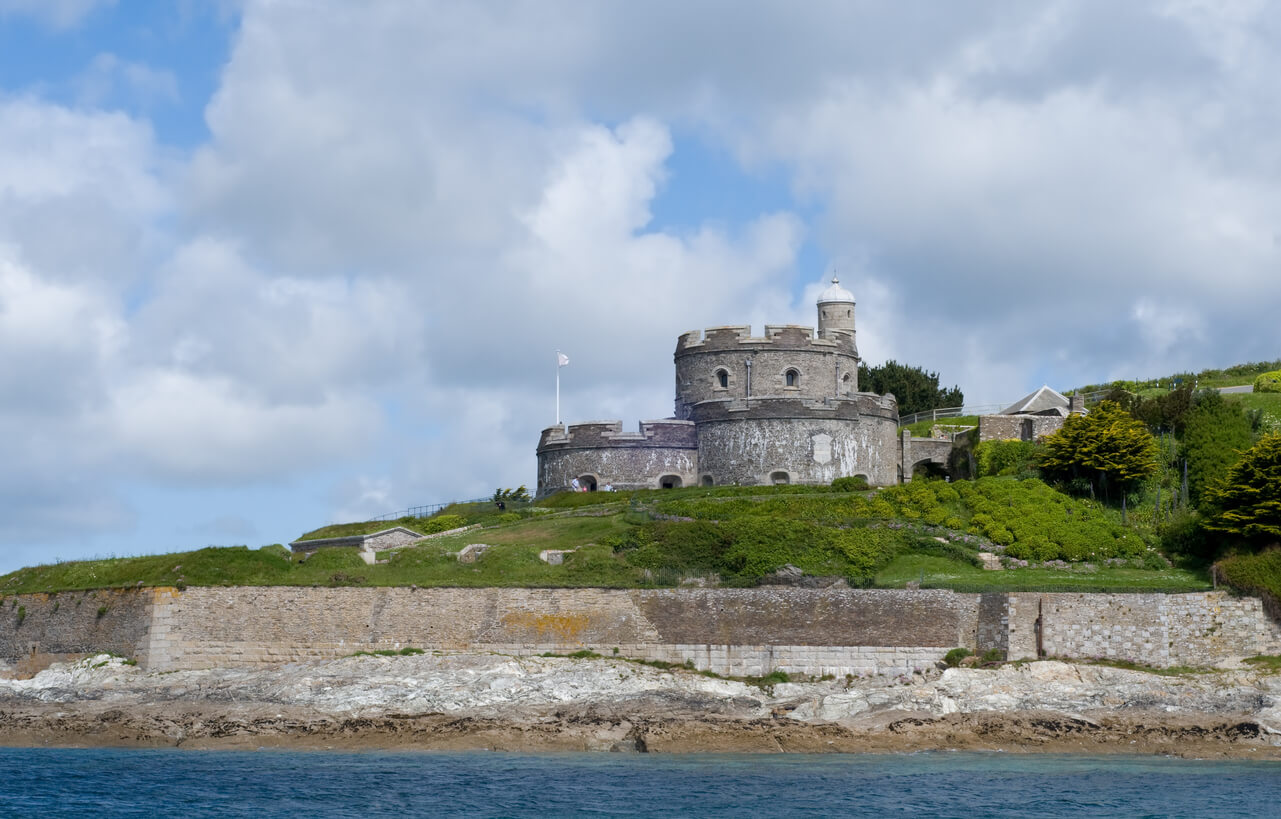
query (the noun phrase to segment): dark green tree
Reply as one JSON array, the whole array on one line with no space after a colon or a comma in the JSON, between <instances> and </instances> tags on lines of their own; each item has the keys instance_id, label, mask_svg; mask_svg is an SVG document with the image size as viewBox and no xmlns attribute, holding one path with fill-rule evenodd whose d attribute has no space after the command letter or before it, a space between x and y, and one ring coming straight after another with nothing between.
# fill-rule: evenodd
<instances>
[{"instance_id":1,"label":"dark green tree","mask_svg":"<svg viewBox=\"0 0 1281 819\"><path fill-rule=\"evenodd\" d=\"M1187 417L1194 405L1192 381L1190 377L1184 384L1164 394L1148 398L1137 398L1129 408L1132 415L1146 423L1150 430L1157 431L1165 430L1180 436L1183 432Z\"/></svg>"},{"instance_id":2,"label":"dark green tree","mask_svg":"<svg viewBox=\"0 0 1281 819\"><path fill-rule=\"evenodd\" d=\"M1182 441L1178 453L1187 462L1188 494L1192 504L1201 505L1207 487L1222 480L1229 470L1254 443L1254 432L1257 419L1239 404L1226 401L1217 390L1203 390L1196 394L1192 409L1186 414Z\"/></svg>"},{"instance_id":3,"label":"dark green tree","mask_svg":"<svg viewBox=\"0 0 1281 819\"><path fill-rule=\"evenodd\" d=\"M1050 478L1068 482L1079 480L1087 482L1093 491L1108 498L1114 488L1123 492L1157 471L1158 446L1155 439L1142 422L1134 418L1115 402L1102 401L1088 415L1072 415L1065 419L1062 429L1044 439L1040 462L1041 469Z\"/></svg>"},{"instance_id":4,"label":"dark green tree","mask_svg":"<svg viewBox=\"0 0 1281 819\"><path fill-rule=\"evenodd\" d=\"M1262 438L1229 469L1225 481L1207 488L1205 496L1215 510L1204 522L1204 529L1238 538L1251 545L1260 546L1281 542L1281 433L1272 433Z\"/></svg>"},{"instance_id":5,"label":"dark green tree","mask_svg":"<svg viewBox=\"0 0 1281 819\"><path fill-rule=\"evenodd\" d=\"M906 415L938 408L963 406L964 400L963 393L957 385L946 389L939 387L939 373L926 371L922 368L899 363L892 360L876 367L869 367L862 363L859 368L859 389L880 394L893 393L897 400L900 415Z\"/></svg>"}]
</instances>

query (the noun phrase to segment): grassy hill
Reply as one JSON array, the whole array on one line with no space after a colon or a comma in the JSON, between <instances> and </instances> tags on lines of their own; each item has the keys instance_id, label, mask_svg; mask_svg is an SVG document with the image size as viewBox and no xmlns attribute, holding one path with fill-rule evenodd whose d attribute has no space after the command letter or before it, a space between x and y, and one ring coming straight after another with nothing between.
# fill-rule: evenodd
<instances>
[{"instance_id":1,"label":"grassy hill","mask_svg":"<svg viewBox=\"0 0 1281 819\"><path fill-rule=\"evenodd\" d=\"M146 585L507 586L649 588L694 584L755 586L783 567L860 586L901 587L909 583L960 590L1195 590L1209 587L1205 575L1171 566L1156 552L1153 532L1122 524L1117 511L1064 495L1037 481L986 478L976 482L920 482L868 492L839 492L827 487L721 487L623 493L564 493L515 511L499 512L488 504L456 505L431 518L395 522L420 531L453 528L459 519L482 527L379 554L385 562L367 566L353 549L324 548L303 559L280 546L210 548L175 554L71 562L25 568L0 577L0 594ZM1003 571L983 571L978 552L1004 553L1013 567ZM459 563L454 553L473 542L490 546L476 563ZM544 549L573 550L560 565L548 565L537 556ZM364 523L346 528L327 527L310 535L353 532Z\"/></svg>"},{"instance_id":2,"label":"grassy hill","mask_svg":"<svg viewBox=\"0 0 1281 819\"><path fill-rule=\"evenodd\" d=\"M1158 378L1139 380L1121 380L1105 383L1088 385L1064 392L1064 394L1077 391L1089 393L1117 388L1141 394L1145 391L1169 390L1176 380L1195 383L1198 388L1215 388L1246 385L1252 384L1258 375L1281 368L1281 360L1265 362L1254 362L1234 365L1223 368L1210 368L1197 372L1189 372L1177 373Z\"/></svg>"}]
</instances>

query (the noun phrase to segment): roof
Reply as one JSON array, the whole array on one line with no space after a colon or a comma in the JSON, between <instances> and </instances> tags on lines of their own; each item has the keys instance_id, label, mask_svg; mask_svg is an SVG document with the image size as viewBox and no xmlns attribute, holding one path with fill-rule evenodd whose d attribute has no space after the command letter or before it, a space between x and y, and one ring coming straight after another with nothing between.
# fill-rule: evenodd
<instances>
[{"instance_id":1,"label":"roof","mask_svg":"<svg viewBox=\"0 0 1281 819\"><path fill-rule=\"evenodd\" d=\"M1034 414L1044 415L1049 414L1056 414L1065 416L1069 414L1070 402L1068 398L1047 386L1042 387L1026 396L1000 412L1001 415Z\"/></svg>"},{"instance_id":2,"label":"roof","mask_svg":"<svg viewBox=\"0 0 1281 819\"><path fill-rule=\"evenodd\" d=\"M834 275L829 286L818 296L817 303L834 302L843 302L854 303L855 299L852 293L839 285L839 279Z\"/></svg>"}]
</instances>

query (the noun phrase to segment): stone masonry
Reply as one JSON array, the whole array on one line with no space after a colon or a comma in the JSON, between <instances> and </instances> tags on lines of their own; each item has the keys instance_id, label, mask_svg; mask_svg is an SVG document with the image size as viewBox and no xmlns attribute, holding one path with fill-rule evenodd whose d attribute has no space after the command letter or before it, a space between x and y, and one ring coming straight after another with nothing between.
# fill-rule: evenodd
<instances>
[{"instance_id":1,"label":"stone masonry","mask_svg":"<svg viewBox=\"0 0 1281 819\"><path fill-rule=\"evenodd\" d=\"M1014 659L1037 657L1037 619L1046 656L1126 659L1153 665L1217 665L1249 655L1281 653L1281 629L1264 613L1260 601L1219 592L1184 594L961 594L937 590L804 589L800 588L619 590L597 589L202 587L183 590L168 588L8 596L0 606L0 660L19 671L32 671L51 662L108 650L135 658L146 668L161 670L260 665L346 656L362 650L417 648L532 654L590 649L605 655L682 662L723 674L762 675L776 669L806 674L900 674L938 661L950 648L1001 649Z\"/></svg>"}]
</instances>

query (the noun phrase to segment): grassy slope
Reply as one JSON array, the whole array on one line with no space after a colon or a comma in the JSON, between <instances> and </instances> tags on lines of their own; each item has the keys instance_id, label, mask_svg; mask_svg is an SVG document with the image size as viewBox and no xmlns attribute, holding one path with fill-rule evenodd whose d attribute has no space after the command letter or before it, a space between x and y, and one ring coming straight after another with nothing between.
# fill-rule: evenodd
<instances>
[{"instance_id":1,"label":"grassy slope","mask_svg":"<svg viewBox=\"0 0 1281 819\"><path fill-rule=\"evenodd\" d=\"M605 539L636 530L635 522L645 518L626 511L634 505L664 507L675 502L725 498L714 507L739 508L744 515L776 505L781 512L764 519L786 525L785 512L838 527L852 525L835 513L843 506L865 504L875 495L832 493L820 487L727 487L634 493L561 495L546 502L564 514L498 524L495 515L478 509L476 518L485 528L386 553L391 562L367 567L352 549L322 549L303 563L276 546L253 551L243 547L209 548L187 553L64 563L23 569L0 578L0 594L143 585L180 585L555 586L640 587L676 584L683 576L707 575L705 569L670 570L636 561L637 552L615 554ZM1207 587L1205 579L1185 571L1103 567L1093 571L1031 568L987 573L953 555L912 553L914 540L904 535L899 553L882 566L874 581L880 587L900 587L923 578L926 585L964 590L1087 590L1198 589ZM844 574L839 554L825 553L800 562L818 573ZM449 554L477 541L493 547L475 564L460 564ZM579 549L559 566L550 566L536 558L541 549ZM966 543L963 549L973 553L983 544ZM743 503L746 495L765 503Z\"/></svg>"},{"instance_id":2,"label":"grassy slope","mask_svg":"<svg viewBox=\"0 0 1281 819\"><path fill-rule=\"evenodd\" d=\"M979 422L979 415L970 415L934 420L924 420L898 428L900 434L905 429L910 430L913 437L930 437L932 429L935 425L950 426L977 426Z\"/></svg>"},{"instance_id":3,"label":"grassy slope","mask_svg":"<svg viewBox=\"0 0 1281 819\"><path fill-rule=\"evenodd\" d=\"M1244 405L1248 409L1262 411L1264 418L1264 426L1272 430L1281 430L1281 393L1249 393L1247 394L1230 394L1223 396L1226 400L1238 402Z\"/></svg>"},{"instance_id":4,"label":"grassy slope","mask_svg":"<svg viewBox=\"0 0 1281 819\"><path fill-rule=\"evenodd\" d=\"M1201 591L1209 587L1203 574L1179 568L1153 570L1117 567L1103 567L1092 571L1031 568L1000 571L985 571L970 564L930 555L910 554L897 557L876 576L876 586L891 588L901 587L910 582L919 582L924 588L949 588L961 591L1090 591L1098 589L1121 591Z\"/></svg>"},{"instance_id":5,"label":"grassy slope","mask_svg":"<svg viewBox=\"0 0 1281 819\"><path fill-rule=\"evenodd\" d=\"M1185 373L1157 378L1126 382L1122 381L1088 385L1077 389L1081 391L1090 392L1105 390L1114 385L1124 385L1132 391L1143 393L1148 390L1152 390L1154 395L1166 392L1174 378L1181 378L1185 381L1194 380L1199 388L1236 386L1252 384L1257 375L1281 368L1281 360L1268 362L1254 362L1236 365L1220 369L1215 368L1204 370L1199 373ZM1067 390L1065 395L1076 390Z\"/></svg>"}]
</instances>

